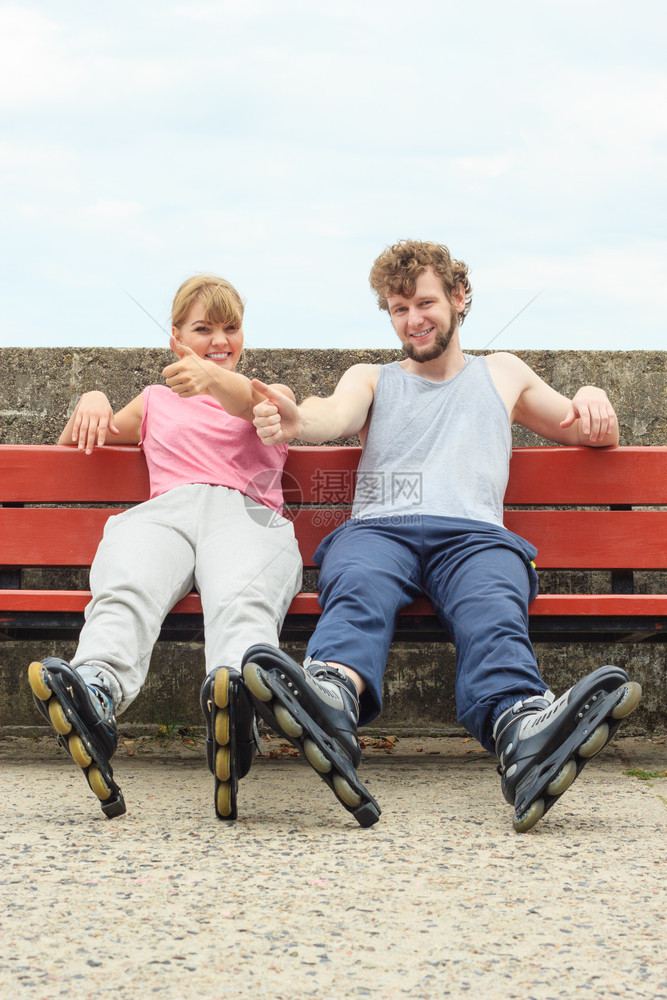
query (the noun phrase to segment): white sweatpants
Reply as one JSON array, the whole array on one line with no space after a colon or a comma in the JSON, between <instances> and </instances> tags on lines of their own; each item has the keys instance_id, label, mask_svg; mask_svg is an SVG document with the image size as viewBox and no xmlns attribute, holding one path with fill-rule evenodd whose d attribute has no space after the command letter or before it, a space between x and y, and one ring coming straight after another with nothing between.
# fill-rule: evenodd
<instances>
[{"instance_id":1,"label":"white sweatpants","mask_svg":"<svg viewBox=\"0 0 667 1000\"><path fill-rule=\"evenodd\" d=\"M151 654L163 621L173 605L195 587L201 595L204 621L206 672L222 665L238 669L247 647L259 641L277 646L280 629L291 600L301 587L302 565L292 523L233 489L208 485L184 485L109 519L90 573L92 599L85 611L85 621L72 665L80 668L85 681L101 680L109 689L120 713L138 696L148 671Z\"/></svg>"}]
</instances>

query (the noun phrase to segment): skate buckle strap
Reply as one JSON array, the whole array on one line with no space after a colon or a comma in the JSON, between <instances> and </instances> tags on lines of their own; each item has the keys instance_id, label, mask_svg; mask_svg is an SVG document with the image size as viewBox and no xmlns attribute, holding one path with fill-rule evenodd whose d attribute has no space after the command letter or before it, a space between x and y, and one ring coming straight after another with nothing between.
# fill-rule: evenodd
<instances>
[{"instance_id":1,"label":"skate buckle strap","mask_svg":"<svg viewBox=\"0 0 667 1000\"><path fill-rule=\"evenodd\" d=\"M115 707L113 699L109 691L101 686L89 683L85 684L91 696L91 700L96 711L102 721L106 722L110 721L115 723Z\"/></svg>"},{"instance_id":2,"label":"skate buckle strap","mask_svg":"<svg viewBox=\"0 0 667 1000\"><path fill-rule=\"evenodd\" d=\"M511 708L514 715L524 711L537 709L540 710L551 705L555 700L555 695L548 688L543 695L535 695L519 701Z\"/></svg>"},{"instance_id":3,"label":"skate buckle strap","mask_svg":"<svg viewBox=\"0 0 667 1000\"><path fill-rule=\"evenodd\" d=\"M260 738L256 714L253 719L252 734L253 740L258 754L262 755L261 743Z\"/></svg>"},{"instance_id":4,"label":"skate buckle strap","mask_svg":"<svg viewBox=\"0 0 667 1000\"><path fill-rule=\"evenodd\" d=\"M503 710L494 723L492 735L495 742L498 738L501 727L504 728L509 724L518 716L524 713L533 713L542 711L550 707L555 702L555 696L551 690L547 689L542 695L534 695L524 699L520 699L507 709Z\"/></svg>"},{"instance_id":5,"label":"skate buckle strap","mask_svg":"<svg viewBox=\"0 0 667 1000\"><path fill-rule=\"evenodd\" d=\"M347 676L338 667L331 667L326 661L316 660L309 656L304 660L303 667L307 672L316 676L319 674L330 671L334 672L343 677Z\"/></svg>"},{"instance_id":6,"label":"skate buckle strap","mask_svg":"<svg viewBox=\"0 0 667 1000\"><path fill-rule=\"evenodd\" d=\"M350 679L341 668L332 666L325 661L317 660L308 657L304 662L304 670L314 677L342 681L346 686Z\"/></svg>"},{"instance_id":7,"label":"skate buckle strap","mask_svg":"<svg viewBox=\"0 0 667 1000\"><path fill-rule=\"evenodd\" d=\"M327 681L341 685L353 699L358 719L359 711L359 695L355 684L341 668L329 665L327 662L307 657L304 663L304 670L312 676L322 681Z\"/></svg>"}]
</instances>

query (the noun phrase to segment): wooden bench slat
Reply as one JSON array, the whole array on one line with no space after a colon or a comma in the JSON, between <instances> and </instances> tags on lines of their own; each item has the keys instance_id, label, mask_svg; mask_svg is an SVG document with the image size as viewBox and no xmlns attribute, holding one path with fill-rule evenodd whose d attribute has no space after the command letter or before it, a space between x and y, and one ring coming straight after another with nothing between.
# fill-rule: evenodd
<instances>
[{"instance_id":1,"label":"wooden bench slat","mask_svg":"<svg viewBox=\"0 0 667 1000\"><path fill-rule=\"evenodd\" d=\"M629 595L543 594L537 596L530 607L531 616L612 616L616 615L653 616L667 616L667 595ZM0 603L5 612L23 611L48 612L83 612L91 597L89 591L55 590L0 590ZM321 613L316 593L301 593L294 598L289 610L290 614L316 616ZM174 606L172 613L198 615L202 613L199 594L192 592ZM421 598L402 611L400 616L423 615L433 615L433 606L429 599Z\"/></svg>"},{"instance_id":2,"label":"wooden bench slat","mask_svg":"<svg viewBox=\"0 0 667 1000\"><path fill-rule=\"evenodd\" d=\"M625 447L614 449L595 449L575 447L545 447L517 448L513 450L505 503L512 505L667 505L667 446ZM356 470L361 452L359 447L339 447L299 446L291 447L285 469L287 488L294 477L300 485L302 502L352 503Z\"/></svg>"},{"instance_id":3,"label":"wooden bench slat","mask_svg":"<svg viewBox=\"0 0 667 1000\"><path fill-rule=\"evenodd\" d=\"M530 606L531 616L565 616L572 615L579 616L651 615L667 616L667 595L659 594L627 594L623 595L607 594L600 595L578 594L539 594Z\"/></svg>"},{"instance_id":4,"label":"wooden bench slat","mask_svg":"<svg viewBox=\"0 0 667 1000\"><path fill-rule=\"evenodd\" d=\"M547 447L514 449L505 504L615 505L667 505L667 446L603 449ZM65 503L76 502L131 503L148 498L148 478L143 453L137 448L111 446L87 456L72 447L3 445L0 481L0 503ZM351 503L354 486L354 475L360 455L359 447L294 446L290 448L284 479L286 503Z\"/></svg>"},{"instance_id":5,"label":"wooden bench slat","mask_svg":"<svg viewBox=\"0 0 667 1000\"><path fill-rule=\"evenodd\" d=\"M533 543L538 549L536 563L538 568L593 569L631 568L636 569L667 569L667 528L665 514L657 511L565 511L520 511L506 511L504 520L507 527Z\"/></svg>"},{"instance_id":6,"label":"wooden bench slat","mask_svg":"<svg viewBox=\"0 0 667 1000\"><path fill-rule=\"evenodd\" d=\"M43 503L71 503L82 502L123 503L136 502L149 498L148 474L143 452L136 447L106 447L87 456L74 448L54 446L20 446L6 445L1 447L2 473L0 477L0 502Z\"/></svg>"},{"instance_id":7,"label":"wooden bench slat","mask_svg":"<svg viewBox=\"0 0 667 1000\"><path fill-rule=\"evenodd\" d=\"M292 446L289 451L283 477L283 487L286 504L312 503L327 504L352 504L357 469L362 449L352 446L327 446L325 454L319 446Z\"/></svg>"},{"instance_id":8,"label":"wooden bench slat","mask_svg":"<svg viewBox=\"0 0 667 1000\"><path fill-rule=\"evenodd\" d=\"M658 511L506 511L505 521L508 528L532 542L538 549L537 568L598 569L632 568L637 569L667 569L667 533L665 514ZM96 508L0 508L0 563L7 566L90 566L107 519L120 511ZM308 509L297 512L295 526L304 564L311 567L313 554L319 542L336 526L329 513L343 515L342 511Z\"/></svg>"},{"instance_id":9,"label":"wooden bench slat","mask_svg":"<svg viewBox=\"0 0 667 1000\"><path fill-rule=\"evenodd\" d=\"M622 448L610 450L544 447L515 449L512 457L505 515L506 527L536 544L538 569L627 571L628 580L614 582L632 587L632 570L667 570L667 510L608 510L522 509L530 507L667 507L667 447ZM109 516L121 512L108 504L132 504L148 498L148 479L143 453L137 448L109 447L88 457L74 449L49 446L0 446L0 506L0 531L0 567L4 568L2 586L7 589L20 577L14 567L89 567ZM572 635L602 641L667 641L667 594L542 594L530 605L531 633L543 641L560 641ZM284 476L285 493L306 567L312 565L312 555L321 539L348 517L360 449L353 447L303 447L291 447ZM83 611L91 596L87 591L2 589L0 593L0 624L8 634L69 633L80 627ZM442 637L430 600L424 597L403 611L399 618L399 636ZM200 637L201 601L195 592L176 604L164 630L171 635ZM320 611L316 593L301 593L292 601L285 633L307 634ZM83 504L77 507L21 507L31 504ZM87 507L91 502L105 505L98 508Z\"/></svg>"},{"instance_id":10,"label":"wooden bench slat","mask_svg":"<svg viewBox=\"0 0 667 1000\"><path fill-rule=\"evenodd\" d=\"M71 447L31 445L3 445L1 454L0 503L132 503L144 501L149 495L149 479L143 452L137 447L108 446L88 456ZM326 450L326 468L321 449L309 446L291 448L286 466L283 485L286 503L319 502L334 502L326 499L333 489L339 498L335 502L351 503L360 451L359 447L331 447Z\"/></svg>"},{"instance_id":11,"label":"wooden bench slat","mask_svg":"<svg viewBox=\"0 0 667 1000\"><path fill-rule=\"evenodd\" d=\"M55 508L0 508L0 563L9 566L64 566L73 567L90 566L103 533L104 526L110 515L120 511L97 508L79 508L75 509Z\"/></svg>"},{"instance_id":12,"label":"wooden bench slat","mask_svg":"<svg viewBox=\"0 0 667 1000\"><path fill-rule=\"evenodd\" d=\"M513 450L510 466L510 477L504 501L506 505L521 504L550 505L667 505L667 447L661 446L627 447L612 449L553 447L518 448Z\"/></svg>"}]
</instances>

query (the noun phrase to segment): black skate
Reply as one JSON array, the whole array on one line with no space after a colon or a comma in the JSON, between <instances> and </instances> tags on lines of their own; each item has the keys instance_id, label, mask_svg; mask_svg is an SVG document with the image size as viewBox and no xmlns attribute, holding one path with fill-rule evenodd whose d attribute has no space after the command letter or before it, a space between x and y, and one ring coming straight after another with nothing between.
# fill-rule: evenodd
<instances>
[{"instance_id":1,"label":"black skate","mask_svg":"<svg viewBox=\"0 0 667 1000\"><path fill-rule=\"evenodd\" d=\"M102 810L109 819L127 812L121 788L114 781L110 760L117 748L117 733L112 699L104 689L86 684L79 674L64 660L51 657L30 664L28 675L36 706L42 715L56 731L58 742L83 770L90 787L100 801Z\"/></svg>"},{"instance_id":2,"label":"black skate","mask_svg":"<svg viewBox=\"0 0 667 1000\"><path fill-rule=\"evenodd\" d=\"M206 749L208 766L215 778L215 793L214 798L216 814L220 819L235 820L237 816L237 799L238 783L249 771L257 751L255 712L240 675L223 667L219 667L206 676L201 689L200 700L207 727Z\"/></svg>"},{"instance_id":3,"label":"black skate","mask_svg":"<svg viewBox=\"0 0 667 1000\"><path fill-rule=\"evenodd\" d=\"M271 646L260 644L250 648L244 656L243 676L258 713L273 729L299 749L309 763L361 826L369 827L378 821L381 809L357 776L356 769L361 761L361 751L357 740L358 696L354 684L343 672L313 660L307 671L281 651Z\"/></svg>"},{"instance_id":4,"label":"black skate","mask_svg":"<svg viewBox=\"0 0 667 1000\"><path fill-rule=\"evenodd\" d=\"M514 829L521 834L530 830L570 786L591 757L599 753L615 734L623 720L637 707L642 694L640 685L629 680L627 673L616 666L603 666L578 682L556 701L547 697L535 696L521 701L501 714L495 723L493 734L500 763L498 769L502 777L502 791L507 801L515 806Z\"/></svg>"}]
</instances>

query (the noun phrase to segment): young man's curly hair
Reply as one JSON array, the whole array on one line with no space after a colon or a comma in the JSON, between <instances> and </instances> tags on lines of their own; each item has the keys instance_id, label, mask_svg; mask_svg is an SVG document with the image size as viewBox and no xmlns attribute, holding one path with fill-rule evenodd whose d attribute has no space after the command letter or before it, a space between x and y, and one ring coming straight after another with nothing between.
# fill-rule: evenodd
<instances>
[{"instance_id":1,"label":"young man's curly hair","mask_svg":"<svg viewBox=\"0 0 667 1000\"><path fill-rule=\"evenodd\" d=\"M402 240L384 250L374 263L369 276L370 284L377 296L379 309L388 310L387 295L398 294L409 298L414 295L418 278L429 266L441 281L446 295L450 303L459 283L465 287L465 307L460 316L461 324L471 308L472 289L468 277L468 269L464 262L453 260L447 247L436 243L408 240Z\"/></svg>"}]
</instances>

